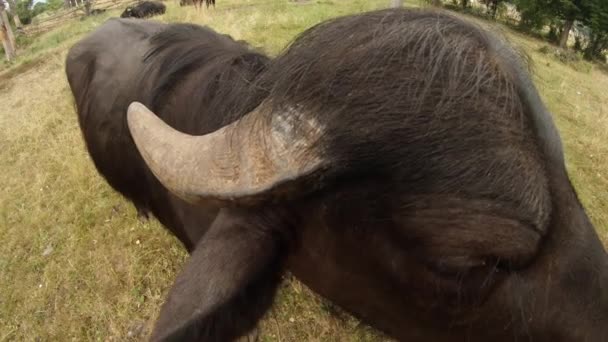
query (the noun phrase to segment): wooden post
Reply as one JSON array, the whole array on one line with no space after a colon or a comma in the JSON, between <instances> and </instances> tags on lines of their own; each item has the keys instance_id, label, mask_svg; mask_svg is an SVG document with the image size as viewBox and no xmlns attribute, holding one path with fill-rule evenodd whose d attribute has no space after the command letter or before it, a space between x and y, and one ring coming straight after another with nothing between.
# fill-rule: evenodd
<instances>
[{"instance_id":1,"label":"wooden post","mask_svg":"<svg viewBox=\"0 0 608 342\"><path fill-rule=\"evenodd\" d=\"M9 61L13 60L15 56L15 40L10 23L4 7L4 3L0 1L0 40L2 41L3 47L5 51L6 57Z\"/></svg>"},{"instance_id":2,"label":"wooden post","mask_svg":"<svg viewBox=\"0 0 608 342\"><path fill-rule=\"evenodd\" d=\"M90 16L91 5L90 0L84 0L85 16Z\"/></svg>"},{"instance_id":3,"label":"wooden post","mask_svg":"<svg viewBox=\"0 0 608 342\"><path fill-rule=\"evenodd\" d=\"M391 0L391 7L395 8L399 8L403 6L403 1L401 0Z\"/></svg>"},{"instance_id":4,"label":"wooden post","mask_svg":"<svg viewBox=\"0 0 608 342\"><path fill-rule=\"evenodd\" d=\"M16 42L13 31L8 18L7 12L3 9L0 14L2 17L2 21L4 24L7 36L12 45L14 51L16 47Z\"/></svg>"},{"instance_id":5,"label":"wooden post","mask_svg":"<svg viewBox=\"0 0 608 342\"><path fill-rule=\"evenodd\" d=\"M16 28L22 28L23 25L22 24L19 17L16 13L16 11L14 11L13 17L13 20L15 24Z\"/></svg>"},{"instance_id":6,"label":"wooden post","mask_svg":"<svg viewBox=\"0 0 608 342\"><path fill-rule=\"evenodd\" d=\"M10 10L9 12L11 15L15 24L16 28L21 28L22 26L22 24L16 10L17 9L16 2L15 0L7 0L8 4L9 4Z\"/></svg>"}]
</instances>

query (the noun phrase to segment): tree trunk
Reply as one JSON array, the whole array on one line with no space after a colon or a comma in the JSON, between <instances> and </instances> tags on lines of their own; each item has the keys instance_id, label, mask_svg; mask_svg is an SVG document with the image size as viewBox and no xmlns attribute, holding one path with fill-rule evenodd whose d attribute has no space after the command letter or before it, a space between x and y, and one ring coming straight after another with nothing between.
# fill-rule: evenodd
<instances>
[{"instance_id":1,"label":"tree trunk","mask_svg":"<svg viewBox=\"0 0 608 342\"><path fill-rule=\"evenodd\" d=\"M3 4L0 4L0 40L2 41L3 47L5 51L6 57L9 61L13 60L15 56L15 45L14 38L10 24L4 8Z\"/></svg>"},{"instance_id":2,"label":"tree trunk","mask_svg":"<svg viewBox=\"0 0 608 342\"><path fill-rule=\"evenodd\" d=\"M398 8L403 6L403 1L401 0L391 0L391 7L396 8Z\"/></svg>"},{"instance_id":3,"label":"tree trunk","mask_svg":"<svg viewBox=\"0 0 608 342\"><path fill-rule=\"evenodd\" d=\"M88 16L90 16L91 5L90 0L84 0L85 15Z\"/></svg>"},{"instance_id":4,"label":"tree trunk","mask_svg":"<svg viewBox=\"0 0 608 342\"><path fill-rule=\"evenodd\" d=\"M11 48L9 40L4 38L4 32L1 32L0 30L0 39L2 42L3 48L5 52L6 57L8 61L12 61L14 58L14 53Z\"/></svg>"},{"instance_id":5,"label":"tree trunk","mask_svg":"<svg viewBox=\"0 0 608 342\"><path fill-rule=\"evenodd\" d=\"M563 26L561 31L559 43L559 47L563 48L567 48L567 44L570 32L573 25L574 21L573 19L566 19Z\"/></svg>"},{"instance_id":6,"label":"tree trunk","mask_svg":"<svg viewBox=\"0 0 608 342\"><path fill-rule=\"evenodd\" d=\"M461 0L462 8L465 9L467 8L469 1L467 0Z\"/></svg>"},{"instance_id":7,"label":"tree trunk","mask_svg":"<svg viewBox=\"0 0 608 342\"><path fill-rule=\"evenodd\" d=\"M9 13L10 13L17 28L21 28L22 26L22 24L17 14L17 8L16 1L14 0L7 0L7 2L9 5L10 9Z\"/></svg>"},{"instance_id":8,"label":"tree trunk","mask_svg":"<svg viewBox=\"0 0 608 342\"><path fill-rule=\"evenodd\" d=\"M498 5L498 0L494 0L490 3L492 4L491 11L492 19L495 20L497 15Z\"/></svg>"},{"instance_id":9,"label":"tree trunk","mask_svg":"<svg viewBox=\"0 0 608 342\"><path fill-rule=\"evenodd\" d=\"M6 11L2 11L0 14L2 16L2 20L5 26L6 36L7 34L8 39L12 46L13 52L13 54L16 48L16 42L8 16Z\"/></svg>"},{"instance_id":10,"label":"tree trunk","mask_svg":"<svg viewBox=\"0 0 608 342\"><path fill-rule=\"evenodd\" d=\"M8 3L10 11L8 11L12 14L16 14L16 8L17 10L16 1L14 0L7 0L6 2Z\"/></svg>"}]
</instances>

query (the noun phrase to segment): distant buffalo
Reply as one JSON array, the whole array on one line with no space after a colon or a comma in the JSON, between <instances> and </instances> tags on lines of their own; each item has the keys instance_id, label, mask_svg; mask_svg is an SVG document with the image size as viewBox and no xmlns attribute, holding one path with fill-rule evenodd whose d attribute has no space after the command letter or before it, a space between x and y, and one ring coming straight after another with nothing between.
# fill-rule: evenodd
<instances>
[{"instance_id":1,"label":"distant buffalo","mask_svg":"<svg viewBox=\"0 0 608 342\"><path fill-rule=\"evenodd\" d=\"M215 6L215 0L180 0L179 4L180 6L184 6L193 5L197 7L201 7L203 2L204 4L205 2L207 9L211 4L214 8Z\"/></svg>"},{"instance_id":2,"label":"distant buffalo","mask_svg":"<svg viewBox=\"0 0 608 342\"><path fill-rule=\"evenodd\" d=\"M152 334L152 341L231 341L251 331L271 306L282 275L288 270L311 289L389 335L401 341L605 341L608 334L608 256L569 179L559 134L519 55L503 39L455 16L429 10L389 9L342 17L323 22L303 32L282 54L272 60L208 28L182 24L167 25L123 19L110 20L70 49L65 67L87 149L101 175L143 212L152 212L186 247L191 254L169 293Z\"/></svg>"},{"instance_id":3,"label":"distant buffalo","mask_svg":"<svg viewBox=\"0 0 608 342\"><path fill-rule=\"evenodd\" d=\"M90 11L90 15L94 15L93 16L102 14L106 12L106 9L93 9Z\"/></svg>"},{"instance_id":4,"label":"distant buffalo","mask_svg":"<svg viewBox=\"0 0 608 342\"><path fill-rule=\"evenodd\" d=\"M89 14L91 16L95 16L100 15L106 12L106 9L92 9ZM87 19L87 16L83 16L79 19L82 21Z\"/></svg>"},{"instance_id":5,"label":"distant buffalo","mask_svg":"<svg viewBox=\"0 0 608 342\"><path fill-rule=\"evenodd\" d=\"M151 17L157 15L161 15L165 13L166 7L163 3L155 1L144 1L140 3L133 7L131 6L127 7L121 15L121 18L146 18Z\"/></svg>"}]
</instances>

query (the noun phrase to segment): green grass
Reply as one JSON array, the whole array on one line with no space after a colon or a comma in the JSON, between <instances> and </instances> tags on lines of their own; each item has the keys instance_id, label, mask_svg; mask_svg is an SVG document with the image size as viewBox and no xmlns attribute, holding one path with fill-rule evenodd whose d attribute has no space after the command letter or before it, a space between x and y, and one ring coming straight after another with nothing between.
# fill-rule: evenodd
<instances>
[{"instance_id":1,"label":"green grass","mask_svg":"<svg viewBox=\"0 0 608 342\"><path fill-rule=\"evenodd\" d=\"M111 14L115 15L119 12L115 10L101 15L84 19L85 20L74 19L66 23L51 31L33 37L17 36L18 56L16 60L9 63L3 57L0 63L0 79L13 75L15 73L6 74L15 68L18 74L22 70L45 61L48 54L57 53L67 50L75 41L85 33L90 31L109 18Z\"/></svg>"},{"instance_id":2,"label":"green grass","mask_svg":"<svg viewBox=\"0 0 608 342\"><path fill-rule=\"evenodd\" d=\"M0 248L0 341L141 340L149 332L163 300L186 256L176 240L164 231L156 221L139 222L133 208L110 188L96 172L84 148L64 73L64 60L68 47L82 35L97 26L117 10L105 16L74 22L36 38L23 51L15 63L6 66L0 80ZM608 76L591 63L584 68L573 68L537 51L544 43L507 30L510 38L528 52L535 62L535 81L545 101L554 114L565 144L568 168L582 200L605 242L608 233ZM197 12L193 7L182 8L169 1L167 14L156 19L167 22L182 21L209 25L238 39L244 39L274 55L301 30L330 17L384 7L389 0L324 0L302 4L273 0L220 0L215 10ZM386 339L346 315L336 313L334 308L313 294L303 285L287 276L274 307L261 325L263 341L377 341Z\"/></svg>"}]
</instances>

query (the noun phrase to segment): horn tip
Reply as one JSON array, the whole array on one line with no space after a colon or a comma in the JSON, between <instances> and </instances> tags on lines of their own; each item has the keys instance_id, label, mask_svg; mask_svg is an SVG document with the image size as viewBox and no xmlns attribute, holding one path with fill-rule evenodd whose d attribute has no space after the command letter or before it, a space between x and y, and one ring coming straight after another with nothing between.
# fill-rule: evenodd
<instances>
[{"instance_id":1,"label":"horn tip","mask_svg":"<svg viewBox=\"0 0 608 342\"><path fill-rule=\"evenodd\" d=\"M145 119L147 115L147 117L154 115L146 106L139 102L135 101L128 106L127 113L127 122L130 129L132 131L134 127L141 126L144 121L150 121Z\"/></svg>"},{"instance_id":2,"label":"horn tip","mask_svg":"<svg viewBox=\"0 0 608 342\"><path fill-rule=\"evenodd\" d=\"M148 112L150 112L149 111L146 106L139 102L135 101L128 106L127 112L129 116L135 115L130 113Z\"/></svg>"}]
</instances>

